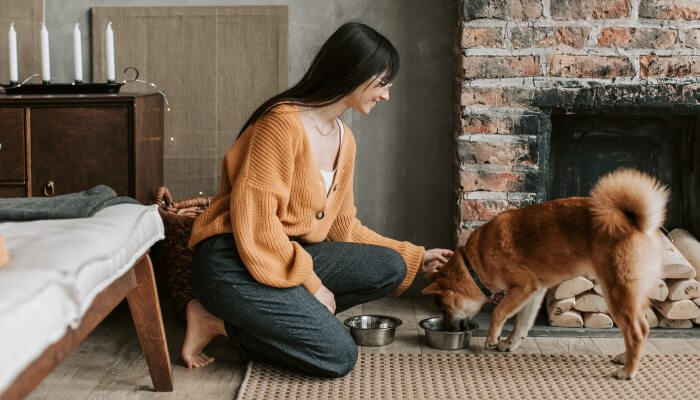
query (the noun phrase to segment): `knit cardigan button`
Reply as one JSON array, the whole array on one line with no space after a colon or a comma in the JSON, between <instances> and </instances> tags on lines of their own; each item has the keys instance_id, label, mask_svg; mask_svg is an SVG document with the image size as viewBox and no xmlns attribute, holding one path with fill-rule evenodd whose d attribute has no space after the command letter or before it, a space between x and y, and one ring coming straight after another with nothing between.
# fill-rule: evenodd
<instances>
[{"instance_id":1,"label":"knit cardigan button","mask_svg":"<svg viewBox=\"0 0 700 400\"><path fill-rule=\"evenodd\" d=\"M317 219L319 219L319 220L324 218L324 214L325 215L323 211L319 211L316 215Z\"/></svg>"}]
</instances>

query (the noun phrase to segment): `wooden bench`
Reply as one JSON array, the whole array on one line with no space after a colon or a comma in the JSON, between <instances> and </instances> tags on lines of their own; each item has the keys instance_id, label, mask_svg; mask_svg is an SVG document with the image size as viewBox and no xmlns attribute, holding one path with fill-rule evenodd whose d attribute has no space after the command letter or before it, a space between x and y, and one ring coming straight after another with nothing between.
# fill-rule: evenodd
<instances>
[{"instance_id":1,"label":"wooden bench","mask_svg":"<svg viewBox=\"0 0 700 400\"><path fill-rule=\"evenodd\" d=\"M69 328L63 338L49 347L31 364L21 373L5 392L0 395L0 399L5 400L25 398L61 361L63 361L123 299L127 298L130 310L147 363L155 391L173 391L173 379L166 339L151 261L148 254L144 254L133 266L130 270L101 292L94 300L77 329Z\"/></svg>"}]
</instances>

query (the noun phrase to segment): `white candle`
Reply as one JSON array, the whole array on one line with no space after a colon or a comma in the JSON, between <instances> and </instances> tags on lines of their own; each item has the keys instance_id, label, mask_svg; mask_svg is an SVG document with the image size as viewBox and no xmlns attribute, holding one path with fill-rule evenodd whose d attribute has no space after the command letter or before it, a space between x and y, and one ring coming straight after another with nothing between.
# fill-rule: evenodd
<instances>
[{"instance_id":1,"label":"white candle","mask_svg":"<svg viewBox=\"0 0 700 400\"><path fill-rule=\"evenodd\" d=\"M44 23L42 23L41 32L40 34L41 38L41 58L42 80L46 82L50 81L50 66L49 47L48 32Z\"/></svg>"},{"instance_id":2,"label":"white candle","mask_svg":"<svg viewBox=\"0 0 700 400\"><path fill-rule=\"evenodd\" d=\"M106 29L105 34L105 48L107 68L107 82L115 82L115 67L114 44L114 37L113 32L111 26L111 22L109 22Z\"/></svg>"},{"instance_id":3,"label":"white candle","mask_svg":"<svg viewBox=\"0 0 700 400\"><path fill-rule=\"evenodd\" d=\"M18 82L18 74L17 53L17 49L16 32L14 28L14 23L11 23L8 35L9 62L10 83L14 83Z\"/></svg>"},{"instance_id":4,"label":"white candle","mask_svg":"<svg viewBox=\"0 0 700 400\"><path fill-rule=\"evenodd\" d=\"M77 22L74 27L73 34L73 53L74 57L75 77L75 81L83 81L82 60L81 37L81 33L79 29L79 25Z\"/></svg>"}]
</instances>

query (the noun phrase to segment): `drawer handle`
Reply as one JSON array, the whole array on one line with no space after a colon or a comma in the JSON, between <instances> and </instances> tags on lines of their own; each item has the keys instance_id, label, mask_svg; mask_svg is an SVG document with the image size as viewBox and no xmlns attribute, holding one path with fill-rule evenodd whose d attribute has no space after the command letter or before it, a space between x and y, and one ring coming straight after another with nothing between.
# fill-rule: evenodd
<instances>
[{"instance_id":1,"label":"drawer handle","mask_svg":"<svg viewBox=\"0 0 700 400\"><path fill-rule=\"evenodd\" d=\"M43 192L46 197L50 197L54 196L55 192L55 184L53 180L49 180L46 184L43 189Z\"/></svg>"}]
</instances>

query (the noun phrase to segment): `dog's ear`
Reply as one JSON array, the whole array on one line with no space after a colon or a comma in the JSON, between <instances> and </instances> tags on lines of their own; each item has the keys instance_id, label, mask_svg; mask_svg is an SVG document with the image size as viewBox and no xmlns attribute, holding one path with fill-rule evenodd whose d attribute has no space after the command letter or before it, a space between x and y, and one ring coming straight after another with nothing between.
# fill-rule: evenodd
<instances>
[{"instance_id":1,"label":"dog's ear","mask_svg":"<svg viewBox=\"0 0 700 400\"><path fill-rule=\"evenodd\" d=\"M442 295L444 291L444 289L436 282L434 282L429 285L423 289L421 290L421 294L424 295L429 295L433 294Z\"/></svg>"}]
</instances>

